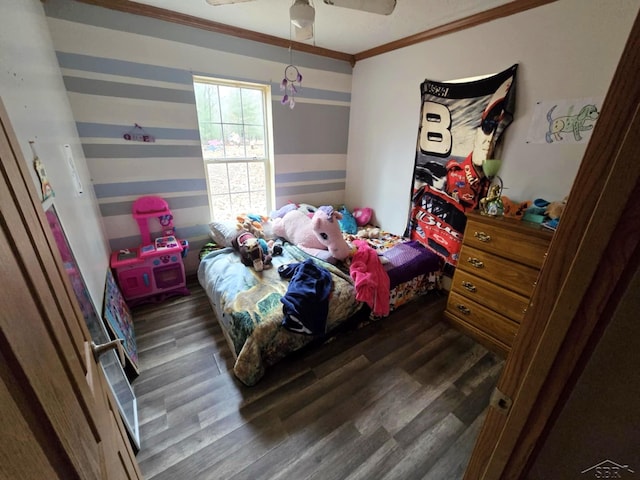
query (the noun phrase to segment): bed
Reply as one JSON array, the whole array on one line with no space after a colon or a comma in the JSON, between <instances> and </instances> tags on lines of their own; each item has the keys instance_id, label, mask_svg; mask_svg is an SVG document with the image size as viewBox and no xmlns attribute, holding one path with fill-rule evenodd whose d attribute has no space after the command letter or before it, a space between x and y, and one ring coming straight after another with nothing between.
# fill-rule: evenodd
<instances>
[{"instance_id":1,"label":"bed","mask_svg":"<svg viewBox=\"0 0 640 480\"><path fill-rule=\"evenodd\" d=\"M250 386L256 384L262 377L267 369L289 354L313 342L320 342L329 338L347 324L352 325L377 320L371 313L366 304L357 300L354 282L349 273L349 265L345 263L332 264L310 255L294 245L285 242L282 255L272 257L272 267L259 272L242 264L239 254L231 247L218 248L201 252L201 259L198 271L198 280L206 292L213 310L235 359L233 370L236 377L244 384ZM379 254L389 278L389 310L392 311L415 298L440 287L442 261L440 257L418 243L392 234L384 233L374 239L366 239L367 245ZM279 277L278 267L303 262L309 259L330 273L332 283L325 333L318 335L305 335L287 330L283 325L283 304L281 300L289 288L289 279ZM360 238L345 234L345 240L350 243Z\"/></svg>"}]
</instances>

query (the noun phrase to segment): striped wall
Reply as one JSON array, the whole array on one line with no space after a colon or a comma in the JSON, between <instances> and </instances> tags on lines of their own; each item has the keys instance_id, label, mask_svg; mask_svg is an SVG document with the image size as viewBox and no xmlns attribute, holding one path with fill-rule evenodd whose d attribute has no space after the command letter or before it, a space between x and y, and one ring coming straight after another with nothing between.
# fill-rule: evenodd
<instances>
[{"instance_id":1,"label":"striped wall","mask_svg":"<svg viewBox=\"0 0 640 480\"><path fill-rule=\"evenodd\" d=\"M205 174L202 160L192 80L194 74L270 85L272 93L275 199L274 209L289 201L317 204L344 202L345 190L347 145L351 94L351 66L344 62L289 50L66 0L49 0L44 5L52 38L110 245L112 250L135 246L139 243L138 229L130 214L132 202L141 195L153 194L166 198L173 212L178 235L189 240L191 248L186 261L187 271L194 272L197 266L197 252L207 239L209 213ZM294 110L281 105L280 80L291 57L305 78ZM137 123L157 139L154 143L127 142L121 137Z\"/></svg>"}]
</instances>

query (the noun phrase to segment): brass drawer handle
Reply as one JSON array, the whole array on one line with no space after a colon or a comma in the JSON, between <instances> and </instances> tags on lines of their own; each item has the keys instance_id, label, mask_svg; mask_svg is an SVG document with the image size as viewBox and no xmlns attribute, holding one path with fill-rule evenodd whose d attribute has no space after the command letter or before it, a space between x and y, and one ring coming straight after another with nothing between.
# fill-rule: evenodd
<instances>
[{"instance_id":1,"label":"brass drawer handle","mask_svg":"<svg viewBox=\"0 0 640 480\"><path fill-rule=\"evenodd\" d=\"M476 268L482 268L484 267L484 263L478 259L474 257L469 257L468 259L468 263L469 263Z\"/></svg>"},{"instance_id":2,"label":"brass drawer handle","mask_svg":"<svg viewBox=\"0 0 640 480\"><path fill-rule=\"evenodd\" d=\"M457 304L457 309L462 313L466 315L469 315L471 312L471 310L465 306L461 304Z\"/></svg>"},{"instance_id":3,"label":"brass drawer handle","mask_svg":"<svg viewBox=\"0 0 640 480\"><path fill-rule=\"evenodd\" d=\"M491 236L483 232L476 232L478 231L474 232L474 237L478 239L479 241L487 243L487 242L491 241Z\"/></svg>"},{"instance_id":4,"label":"brass drawer handle","mask_svg":"<svg viewBox=\"0 0 640 480\"><path fill-rule=\"evenodd\" d=\"M476 289L475 285L471 283L466 281L462 281L462 284L463 288L464 288L470 292L471 292L475 293L477 289Z\"/></svg>"}]
</instances>

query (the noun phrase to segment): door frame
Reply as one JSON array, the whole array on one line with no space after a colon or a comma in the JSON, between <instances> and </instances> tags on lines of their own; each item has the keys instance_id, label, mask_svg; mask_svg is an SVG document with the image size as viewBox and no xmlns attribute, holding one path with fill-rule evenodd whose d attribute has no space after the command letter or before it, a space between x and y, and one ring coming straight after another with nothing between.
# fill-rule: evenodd
<instances>
[{"instance_id":1,"label":"door frame","mask_svg":"<svg viewBox=\"0 0 640 480\"><path fill-rule=\"evenodd\" d=\"M634 272L638 268L639 212L637 197L640 192L640 83L636 80L640 67L640 13L633 25L572 188L560 223L552 241L528 309L497 386L500 392L514 401L506 414L495 406L490 407L465 473L465 480L511 478L520 478L524 476L574 385L576 380L601 337Z\"/></svg>"}]
</instances>

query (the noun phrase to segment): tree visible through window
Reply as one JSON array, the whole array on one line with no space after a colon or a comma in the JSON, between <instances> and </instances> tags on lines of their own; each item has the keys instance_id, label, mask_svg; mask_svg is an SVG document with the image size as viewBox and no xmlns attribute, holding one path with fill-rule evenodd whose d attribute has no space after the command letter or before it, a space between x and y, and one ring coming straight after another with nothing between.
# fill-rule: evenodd
<instances>
[{"instance_id":1,"label":"tree visible through window","mask_svg":"<svg viewBox=\"0 0 640 480\"><path fill-rule=\"evenodd\" d=\"M267 102L269 91L269 86L239 82L233 82L194 76L194 87L202 151L208 188L211 217L217 220L233 218L240 213L251 213L266 214L271 210L270 191L270 155Z\"/></svg>"}]
</instances>

